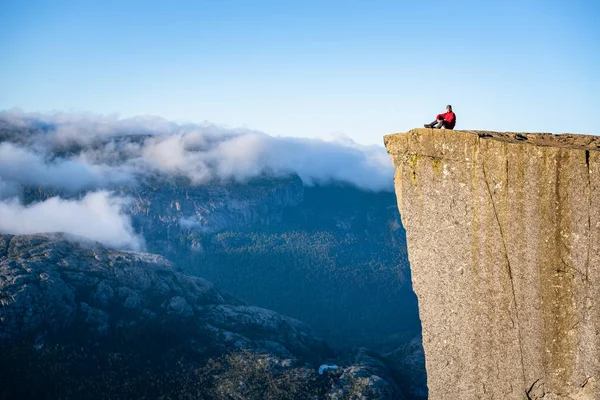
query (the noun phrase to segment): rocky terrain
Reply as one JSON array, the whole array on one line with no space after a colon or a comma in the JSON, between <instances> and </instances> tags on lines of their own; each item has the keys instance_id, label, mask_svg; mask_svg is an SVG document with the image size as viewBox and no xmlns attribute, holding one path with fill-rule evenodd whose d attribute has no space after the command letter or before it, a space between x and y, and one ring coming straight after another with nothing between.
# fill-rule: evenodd
<instances>
[{"instance_id":1,"label":"rocky terrain","mask_svg":"<svg viewBox=\"0 0 600 400\"><path fill-rule=\"evenodd\" d=\"M414 288L419 298L430 399L567 399L590 400L600 398L600 285L600 144L597 136L563 135L417 129L409 132L385 137L385 143L396 169L395 181L398 204L407 236Z\"/></svg>"},{"instance_id":2,"label":"rocky terrain","mask_svg":"<svg viewBox=\"0 0 600 400\"><path fill-rule=\"evenodd\" d=\"M207 280L175 271L172 264L159 255L106 249L97 243L62 234L0 235L0 398L141 398L165 396L169 398L291 398L330 398L360 398L360 393L368 394L370 398L400 398L400 394L387 368L377 356L360 351L342 361L340 370L319 375L316 369L322 361L336 362L334 352L302 322L259 307L250 306L217 289Z\"/></svg>"},{"instance_id":3,"label":"rocky terrain","mask_svg":"<svg viewBox=\"0 0 600 400\"><path fill-rule=\"evenodd\" d=\"M24 121L4 120L0 117L0 205L26 213L45 204L87 204L88 196L103 192L102 198L115 200L119 209L112 207L110 215L119 214L117 227L126 227L127 241L105 243L109 246L127 246L163 256L173 262L173 271L206 279L241 301L303 321L337 353L346 353L356 347L391 356L387 359L400 386L417 400L426 396L426 382L420 322L408 264L405 235L390 186L383 190L381 185L367 186L375 191L336 181L303 180L290 168L278 169L275 164L257 175L237 168L247 153L219 153L229 138L243 138L238 131L221 132L213 127L153 127L120 126L67 124L40 121L35 116ZM16 215L9 229L3 224L6 233L32 233L58 230L50 226L22 231ZM360 163L374 161L348 147L345 151L356 155L349 159ZM70 225L78 225L74 218L46 209L60 223L69 219ZM338 171L337 176L348 178L348 171ZM180 299L173 303L189 310ZM385 172L375 171L380 182ZM99 308L84 300L93 309Z\"/></svg>"},{"instance_id":4,"label":"rocky terrain","mask_svg":"<svg viewBox=\"0 0 600 400\"><path fill-rule=\"evenodd\" d=\"M366 346L388 351L390 338L403 330L408 338L419 334L420 330L415 297L410 285L410 273L406 256L404 232L391 193L366 193L354 188L334 187L303 187L297 177L248 183L210 189L190 187L171 188L166 185L151 193L143 192L135 196L134 222L143 234L150 251L166 256L187 272L206 277L236 296L254 304L273 309L304 321L329 341L340 346ZM150 203L149 212L139 212L140 202ZM190 224L190 220L203 221L203 225ZM220 227L212 231L205 230L207 226ZM339 312L343 309L353 312Z\"/></svg>"},{"instance_id":5,"label":"rocky terrain","mask_svg":"<svg viewBox=\"0 0 600 400\"><path fill-rule=\"evenodd\" d=\"M393 193L373 193L342 185L305 187L298 177L268 178L241 183L224 183L195 186L186 181L157 180L144 182L134 187L117 189L133 199L126 212L132 217L135 229L143 235L148 251L162 255L173 261L178 271L206 278L239 299L298 319L306 323L336 350L346 350L356 346L368 348L381 354L392 352L404 387L411 387L415 398L423 398L426 392L424 358L420 340L420 324L415 296L412 290L406 248L405 233L400 221ZM27 205L60 194L52 189L27 187L24 194Z\"/></svg>"},{"instance_id":6,"label":"rocky terrain","mask_svg":"<svg viewBox=\"0 0 600 400\"><path fill-rule=\"evenodd\" d=\"M337 347L367 346L379 351L389 351L421 334L415 296L411 288L404 231L400 223L393 193L372 193L345 186L305 187L297 176L287 178L266 178L245 183L225 183L195 186L186 181L172 181L165 179L143 182L136 186L115 189L120 193L131 197L132 201L126 212L132 217L134 227L143 237L148 251L165 256L184 272L204 277L241 299L297 318L307 323L320 335ZM68 194L47 188L27 187L24 192L25 204L31 204L58 195L68 198Z\"/></svg>"}]
</instances>

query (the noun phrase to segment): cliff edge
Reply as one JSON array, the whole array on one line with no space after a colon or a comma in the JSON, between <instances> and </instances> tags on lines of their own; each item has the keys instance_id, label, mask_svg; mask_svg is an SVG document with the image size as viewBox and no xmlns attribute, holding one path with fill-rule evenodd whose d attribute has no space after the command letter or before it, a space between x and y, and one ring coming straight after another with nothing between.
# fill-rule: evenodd
<instances>
[{"instance_id":1,"label":"cliff edge","mask_svg":"<svg viewBox=\"0 0 600 400\"><path fill-rule=\"evenodd\" d=\"M561 135L415 129L406 133L386 136L384 142L396 169L395 185L399 209L406 232L414 289L418 297L423 336L430 399L600 399L600 137L568 134Z\"/></svg>"}]
</instances>

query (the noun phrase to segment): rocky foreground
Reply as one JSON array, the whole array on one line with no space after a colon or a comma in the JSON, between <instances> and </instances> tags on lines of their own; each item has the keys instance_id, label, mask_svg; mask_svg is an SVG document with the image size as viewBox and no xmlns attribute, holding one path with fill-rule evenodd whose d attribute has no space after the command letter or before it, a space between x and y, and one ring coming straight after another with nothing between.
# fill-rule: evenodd
<instances>
[{"instance_id":1,"label":"rocky foreground","mask_svg":"<svg viewBox=\"0 0 600 400\"><path fill-rule=\"evenodd\" d=\"M176 272L169 261L156 255L106 249L97 243L61 234L20 235L0 235L0 399L25 398L197 398L215 399L236 398L260 399L269 398L354 398L397 399L402 398L385 365L377 356L359 349L340 358L303 323L268 310L248 305L220 291L204 279ZM340 369L319 374L318 366L325 362L340 364Z\"/></svg>"},{"instance_id":2,"label":"rocky foreground","mask_svg":"<svg viewBox=\"0 0 600 400\"><path fill-rule=\"evenodd\" d=\"M416 129L409 132L385 137L385 143L396 169L395 182L398 204L406 231L414 288L419 300L430 399L561 399L598 400L600 396L600 139L596 136L510 133Z\"/></svg>"}]
</instances>

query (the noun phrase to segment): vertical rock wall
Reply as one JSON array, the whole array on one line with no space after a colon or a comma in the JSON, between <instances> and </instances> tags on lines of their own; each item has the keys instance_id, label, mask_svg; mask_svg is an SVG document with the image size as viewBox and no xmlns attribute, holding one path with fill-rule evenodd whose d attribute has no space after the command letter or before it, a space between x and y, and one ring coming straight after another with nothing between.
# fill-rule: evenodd
<instances>
[{"instance_id":1,"label":"vertical rock wall","mask_svg":"<svg viewBox=\"0 0 600 400\"><path fill-rule=\"evenodd\" d=\"M578 135L520 134L487 132L416 129L407 133L385 136L385 144L396 168L395 184L399 208L407 237L414 289L419 299L430 399L600 399L600 137Z\"/></svg>"}]
</instances>

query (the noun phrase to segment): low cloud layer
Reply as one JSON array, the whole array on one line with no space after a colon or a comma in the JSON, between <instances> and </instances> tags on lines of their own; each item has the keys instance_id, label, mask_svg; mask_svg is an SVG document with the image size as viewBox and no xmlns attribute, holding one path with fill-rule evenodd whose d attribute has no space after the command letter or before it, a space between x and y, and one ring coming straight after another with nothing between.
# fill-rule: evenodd
<instances>
[{"instance_id":1,"label":"low cloud layer","mask_svg":"<svg viewBox=\"0 0 600 400\"><path fill-rule=\"evenodd\" d=\"M336 182L350 184L366 190L390 190L392 173L388 157L384 149L376 146L361 146L354 143L343 143L301 138L272 137L262 133L248 132L219 141L207 142L201 132L192 131L169 136L154 137L146 141L142 150L142 157L146 165L164 173L187 176L195 184L204 184L216 180L220 181L233 180L242 182L257 176L282 176L296 174L308 185Z\"/></svg>"},{"instance_id":2,"label":"low cloud layer","mask_svg":"<svg viewBox=\"0 0 600 400\"><path fill-rule=\"evenodd\" d=\"M134 175L154 173L187 177L196 185L225 180L243 181L262 175L280 176L298 174L306 184L337 182L354 185L365 190L392 191L393 169L383 146L364 146L342 137L323 140L302 138L276 137L252 130L223 128L209 123L179 125L154 116L124 119L86 114L33 114L16 111L0 111L0 142L5 141L0 150L3 154L14 153L10 160L0 163L0 178L6 181L21 181L28 184L38 175L39 180L51 185L64 183L64 189L92 186L103 186L132 179ZM31 163L32 167L27 170L19 167L22 162ZM36 173L40 165L45 169L43 176Z\"/></svg>"},{"instance_id":3,"label":"low cloud layer","mask_svg":"<svg viewBox=\"0 0 600 400\"><path fill-rule=\"evenodd\" d=\"M107 192L91 192L80 200L65 200L58 197L53 197L45 201L24 206L15 198L0 202L0 233L23 234L54 232L63 232L92 239L111 247L138 250L142 250L144 246L143 239L134 233L129 217L122 212L127 200L120 197L116 197Z\"/></svg>"},{"instance_id":4,"label":"low cloud layer","mask_svg":"<svg viewBox=\"0 0 600 400\"><path fill-rule=\"evenodd\" d=\"M8 185L19 185L38 186L52 188L58 188L72 192L87 189L91 189L116 184L133 182L132 176L119 168L111 167L101 164L95 164L80 160L76 156L72 159L62 158L51 160L45 159L44 155L8 142L0 143L0 178Z\"/></svg>"},{"instance_id":5,"label":"low cloud layer","mask_svg":"<svg viewBox=\"0 0 600 400\"><path fill-rule=\"evenodd\" d=\"M306 185L336 183L349 184L368 191L392 191L393 169L383 146L363 146L343 137L322 140L302 138L276 137L246 129L231 129L209 124L178 124L156 117L144 117L121 119L117 117L67 113L39 114L13 110L0 112L0 231L18 233L49 231L63 231L92 238L115 247L139 248L141 244L134 234L130 223L121 213L124 200L108 194L107 190L125 185L134 186L146 177L185 177L193 186L228 181L244 182L255 177L269 176L279 177L297 174ZM24 186L37 186L54 189L68 197L82 191L92 192L79 201L56 198L25 207L19 200ZM86 222L76 223L76 218L54 218L69 208L77 209L77 218L90 222L91 229L81 227ZM104 225L90 221L100 215L106 220ZM12 216L18 215L24 223L20 224Z\"/></svg>"}]
</instances>

